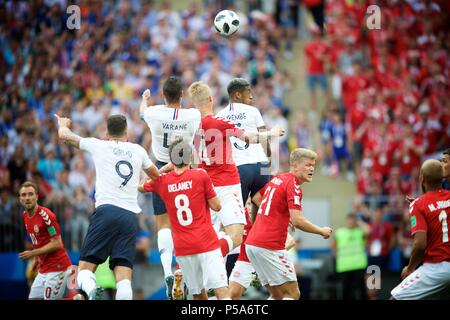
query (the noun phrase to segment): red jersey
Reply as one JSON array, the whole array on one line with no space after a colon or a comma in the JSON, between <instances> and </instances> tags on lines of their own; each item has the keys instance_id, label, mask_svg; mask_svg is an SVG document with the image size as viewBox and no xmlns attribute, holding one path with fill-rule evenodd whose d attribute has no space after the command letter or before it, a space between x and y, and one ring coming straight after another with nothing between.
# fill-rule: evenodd
<instances>
[{"instance_id":1,"label":"red jersey","mask_svg":"<svg viewBox=\"0 0 450 320\"><path fill-rule=\"evenodd\" d=\"M32 241L33 246L35 249L40 248L48 244L51 238L61 236L59 224L58 224L54 213L49 209L39 205L35 214L31 218L25 210L23 214L23 219L26 229L26 230ZM42 273L57 272L67 270L72 264L63 245L62 247L56 251L46 254L38 256L40 265L39 272Z\"/></svg>"},{"instance_id":2,"label":"red jersey","mask_svg":"<svg viewBox=\"0 0 450 320\"><path fill-rule=\"evenodd\" d=\"M291 173L284 173L276 176L259 191L263 196L261 204L255 221L246 240L246 244L260 247L272 250L284 250L285 246L290 218L289 210L302 210L301 199L302 201L302 191L298 179Z\"/></svg>"},{"instance_id":3,"label":"red jersey","mask_svg":"<svg viewBox=\"0 0 450 320\"><path fill-rule=\"evenodd\" d=\"M320 41L309 41L305 46L304 51L309 60L308 73L310 75L324 75L324 58L328 51L328 46L324 42Z\"/></svg>"},{"instance_id":4,"label":"red jersey","mask_svg":"<svg viewBox=\"0 0 450 320\"><path fill-rule=\"evenodd\" d=\"M431 191L424 194L410 204L409 214L411 227L411 235L418 231L427 231L427 244L424 257L424 263L436 263L444 261L450 261L450 250L449 231L448 227L450 224L450 191L441 189L442 190Z\"/></svg>"},{"instance_id":5,"label":"red jersey","mask_svg":"<svg viewBox=\"0 0 450 320\"><path fill-rule=\"evenodd\" d=\"M202 138L199 152L202 162L200 167L206 170L215 186L226 186L238 184L240 183L239 173L232 157L232 146L229 138L232 136L239 137L244 134L244 130L238 128L232 123L225 118L209 115L201 119L201 132Z\"/></svg>"},{"instance_id":6,"label":"red jersey","mask_svg":"<svg viewBox=\"0 0 450 320\"><path fill-rule=\"evenodd\" d=\"M207 173L201 169L190 169L180 174L173 172L167 174L163 174L157 179L153 181L149 181L144 184L144 189L149 192L156 192L163 200L166 206L171 225L174 245L175 256L183 256L202 253L214 250L219 248L219 244L217 235L213 228L211 220L210 212L207 200L216 196L211 180Z\"/></svg>"}]
</instances>

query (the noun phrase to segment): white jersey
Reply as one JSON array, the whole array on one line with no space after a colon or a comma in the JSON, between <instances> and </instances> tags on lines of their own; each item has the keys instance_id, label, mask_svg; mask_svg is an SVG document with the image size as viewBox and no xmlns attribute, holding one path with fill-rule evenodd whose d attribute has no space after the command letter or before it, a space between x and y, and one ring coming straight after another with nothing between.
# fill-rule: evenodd
<instances>
[{"instance_id":1,"label":"white jersey","mask_svg":"<svg viewBox=\"0 0 450 320\"><path fill-rule=\"evenodd\" d=\"M259 110L252 106L240 103L231 103L216 115L227 119L241 129L243 129L247 132L258 132L258 127L265 126L263 119ZM253 163L264 162L268 162L267 157L261 145L262 144L249 144L235 137L230 137L230 141L232 145L232 153L236 166Z\"/></svg>"},{"instance_id":2,"label":"white jersey","mask_svg":"<svg viewBox=\"0 0 450 320\"><path fill-rule=\"evenodd\" d=\"M201 116L200 112L196 109L192 108L188 109L181 109L171 108L164 105L158 105L156 106L148 107L141 116L150 128L152 135L152 151L158 161L167 163L170 161L168 149L171 143L178 137L182 137L193 143L195 133L200 126Z\"/></svg>"},{"instance_id":3,"label":"white jersey","mask_svg":"<svg viewBox=\"0 0 450 320\"><path fill-rule=\"evenodd\" d=\"M80 149L89 152L93 157L96 170L95 199L95 207L106 204L114 205L121 208L137 213L142 212L137 202L138 192L138 188L141 170L147 169L153 164L144 148L136 144L124 142L101 140L94 138L82 138L80 141Z\"/></svg>"}]
</instances>

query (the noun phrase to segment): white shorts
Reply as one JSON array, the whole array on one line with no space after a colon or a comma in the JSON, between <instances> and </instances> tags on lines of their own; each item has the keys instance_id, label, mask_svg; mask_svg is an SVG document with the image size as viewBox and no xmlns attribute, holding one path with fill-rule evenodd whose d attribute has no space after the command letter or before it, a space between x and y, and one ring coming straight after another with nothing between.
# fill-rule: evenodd
<instances>
[{"instance_id":1,"label":"white shorts","mask_svg":"<svg viewBox=\"0 0 450 320\"><path fill-rule=\"evenodd\" d=\"M54 272L44 273L46 274L38 273L38 274L32 284L29 295L29 299L59 300L61 300L64 296L69 278L72 273L72 267L69 267L66 271Z\"/></svg>"},{"instance_id":2,"label":"white shorts","mask_svg":"<svg viewBox=\"0 0 450 320\"><path fill-rule=\"evenodd\" d=\"M241 188L240 184L234 184L236 185L213 187L221 204L222 209L218 212L211 209L211 217L212 223L216 231L220 230L221 226L225 227L229 225L236 224L246 224L244 209L242 198Z\"/></svg>"},{"instance_id":3,"label":"white shorts","mask_svg":"<svg viewBox=\"0 0 450 320\"><path fill-rule=\"evenodd\" d=\"M438 263L425 263L407 277L396 287L391 292L392 297L397 300L415 300L425 298L425 297L440 291L450 284L450 262L445 261Z\"/></svg>"},{"instance_id":4,"label":"white shorts","mask_svg":"<svg viewBox=\"0 0 450 320\"><path fill-rule=\"evenodd\" d=\"M252 280L252 274L255 270L252 265L251 263L242 261L236 261L235 265L231 273L229 280L230 282L232 281L237 283L244 287L246 289L249 287Z\"/></svg>"},{"instance_id":5,"label":"white shorts","mask_svg":"<svg viewBox=\"0 0 450 320\"><path fill-rule=\"evenodd\" d=\"M262 285L266 285L275 286L283 284L290 281L297 281L295 269L293 263L289 258L286 250L271 250L246 244L246 250L249 260L254 267L258 276L261 281Z\"/></svg>"},{"instance_id":6,"label":"white shorts","mask_svg":"<svg viewBox=\"0 0 450 320\"><path fill-rule=\"evenodd\" d=\"M215 289L224 287L228 287L227 274L224 261L220 249L217 249L212 251L186 256L180 256L176 257L178 263L183 273L184 280L191 294L200 294L202 289Z\"/></svg>"}]
</instances>

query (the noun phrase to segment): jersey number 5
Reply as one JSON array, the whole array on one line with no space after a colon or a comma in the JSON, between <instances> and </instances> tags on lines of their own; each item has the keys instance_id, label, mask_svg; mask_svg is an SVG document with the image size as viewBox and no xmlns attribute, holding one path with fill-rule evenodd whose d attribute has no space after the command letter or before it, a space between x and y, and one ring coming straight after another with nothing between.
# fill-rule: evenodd
<instances>
[{"instance_id":1,"label":"jersey number 5","mask_svg":"<svg viewBox=\"0 0 450 320\"><path fill-rule=\"evenodd\" d=\"M193 221L192 211L190 210L189 205L189 199L186 194L179 194L174 198L176 209L177 207L177 218L181 226L186 226L190 225Z\"/></svg>"}]
</instances>

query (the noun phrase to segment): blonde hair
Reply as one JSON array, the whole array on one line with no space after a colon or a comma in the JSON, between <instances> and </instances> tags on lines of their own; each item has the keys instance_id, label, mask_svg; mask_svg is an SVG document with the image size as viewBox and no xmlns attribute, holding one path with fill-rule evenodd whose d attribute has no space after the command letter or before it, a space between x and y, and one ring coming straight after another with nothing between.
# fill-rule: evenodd
<instances>
[{"instance_id":1,"label":"blonde hair","mask_svg":"<svg viewBox=\"0 0 450 320\"><path fill-rule=\"evenodd\" d=\"M289 163L292 165L293 163L297 163L298 162L304 158L315 160L317 159L317 153L309 149L303 148L296 148L291 152L290 157Z\"/></svg>"},{"instance_id":2,"label":"blonde hair","mask_svg":"<svg viewBox=\"0 0 450 320\"><path fill-rule=\"evenodd\" d=\"M198 106L202 106L206 104L212 95L210 87L205 83L201 81L198 81L191 84L188 89L188 93L194 105Z\"/></svg>"}]
</instances>

